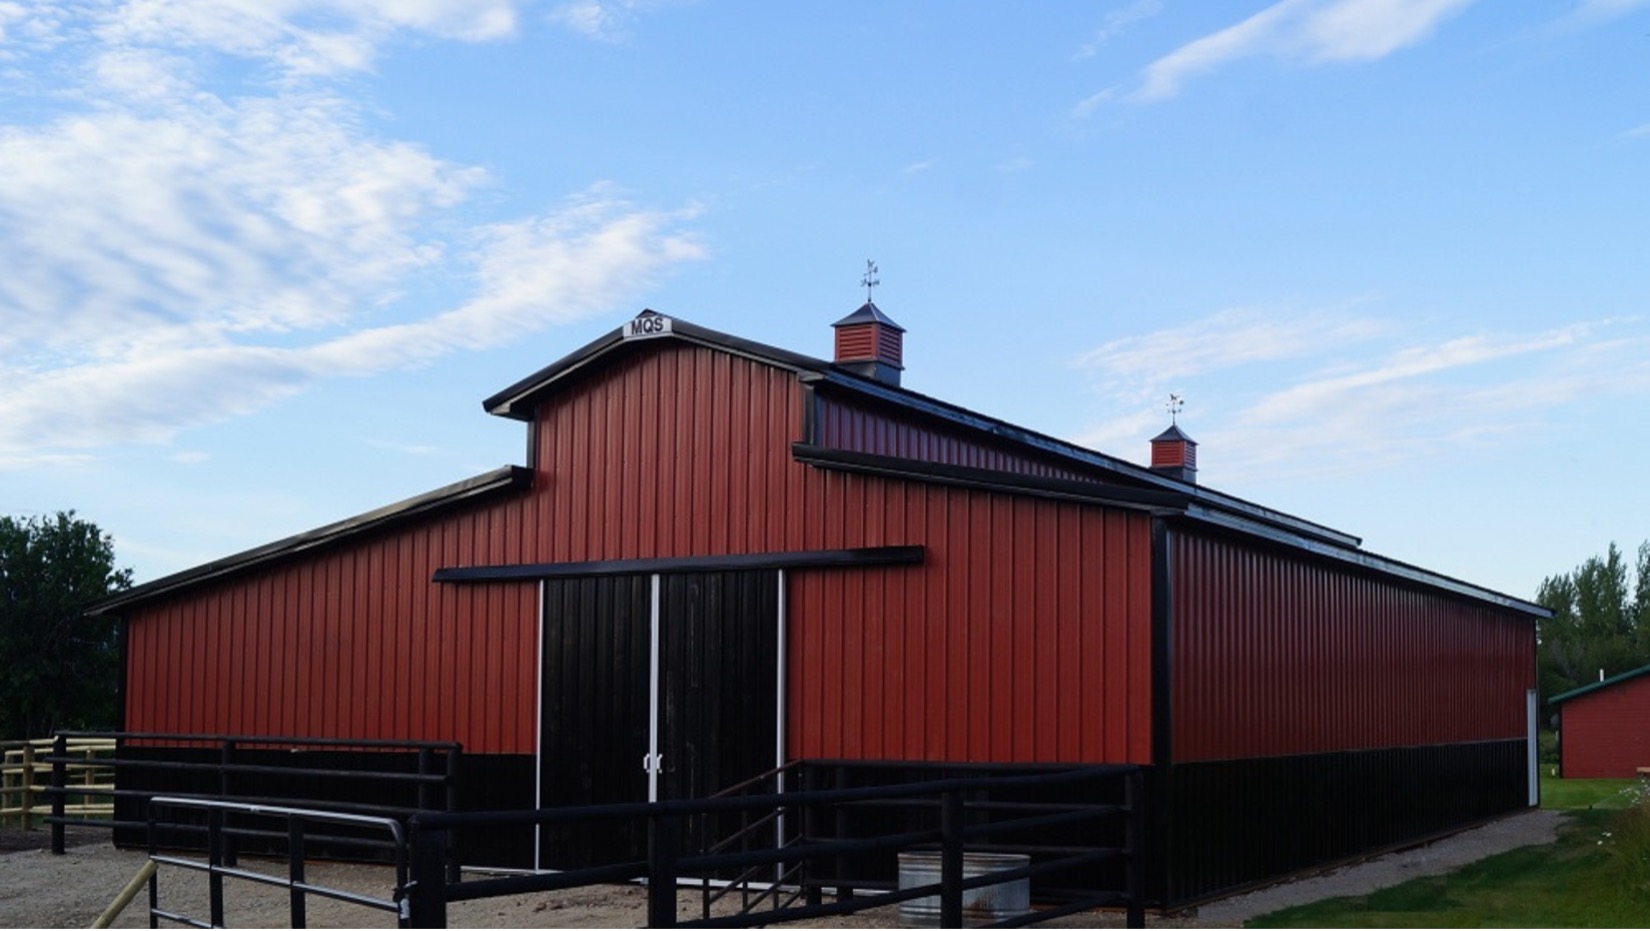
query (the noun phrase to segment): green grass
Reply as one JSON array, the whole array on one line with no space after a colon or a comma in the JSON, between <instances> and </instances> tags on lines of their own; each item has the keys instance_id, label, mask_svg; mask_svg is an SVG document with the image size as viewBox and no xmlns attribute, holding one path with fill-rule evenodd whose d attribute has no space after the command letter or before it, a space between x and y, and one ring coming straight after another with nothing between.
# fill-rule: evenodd
<instances>
[{"instance_id":1,"label":"green grass","mask_svg":"<svg viewBox=\"0 0 1650 931\"><path fill-rule=\"evenodd\" d=\"M1631 790L1641 782L1637 778L1617 779L1560 779L1551 775L1551 767L1545 767L1541 777L1541 807L1547 809L1579 809L1598 808L1619 809L1625 807L1631 797Z\"/></svg>"},{"instance_id":2,"label":"green grass","mask_svg":"<svg viewBox=\"0 0 1650 931\"><path fill-rule=\"evenodd\" d=\"M1650 803L1638 803L1626 808L1571 811L1554 844L1523 848L1484 859L1446 876L1421 878L1363 896L1340 898L1282 910L1252 919L1250 927L1645 927L1650 921ZM1596 797L1605 787L1595 786L1590 796L1578 791L1577 798ZM1598 783L1620 780L1589 780Z\"/></svg>"}]
</instances>

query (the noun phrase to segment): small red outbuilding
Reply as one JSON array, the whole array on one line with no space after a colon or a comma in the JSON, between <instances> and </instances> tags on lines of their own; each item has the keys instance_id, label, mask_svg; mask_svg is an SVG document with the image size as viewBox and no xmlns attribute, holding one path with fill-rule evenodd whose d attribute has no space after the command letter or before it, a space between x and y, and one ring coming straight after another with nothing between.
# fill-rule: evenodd
<instances>
[{"instance_id":1,"label":"small red outbuilding","mask_svg":"<svg viewBox=\"0 0 1650 931\"><path fill-rule=\"evenodd\" d=\"M1560 775L1565 778L1628 778L1650 766L1650 664L1556 696L1550 701L1559 712L1560 756Z\"/></svg>"}]
</instances>

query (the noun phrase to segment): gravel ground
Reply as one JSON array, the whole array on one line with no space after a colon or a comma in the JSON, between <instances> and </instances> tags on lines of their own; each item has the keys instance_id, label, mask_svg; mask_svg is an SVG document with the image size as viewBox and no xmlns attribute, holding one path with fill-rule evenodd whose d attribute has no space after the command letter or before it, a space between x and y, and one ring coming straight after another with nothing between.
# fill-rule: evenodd
<instances>
[{"instance_id":1,"label":"gravel ground","mask_svg":"<svg viewBox=\"0 0 1650 931\"><path fill-rule=\"evenodd\" d=\"M1429 844L1308 876L1169 916L1150 916L1148 924L1155 927L1238 927L1249 918L1288 906L1338 896L1362 894L1419 876L1441 874L1495 853L1554 840L1563 814L1533 810ZM116 850L100 830L74 834L65 856L52 856L46 848L48 834L0 831L0 927L87 927L145 862L142 852ZM646 920L644 891L630 886L604 886L564 893L512 897L454 904L449 917L455 927L636 927ZM287 927L290 919L285 891L232 881L226 924L241 927ZM394 876L386 867L316 862L309 867L310 882L388 898ZM161 869L161 908L206 918L206 878L163 865ZM344 903L310 900L308 918L311 927L394 927L393 916ZM873 927L898 925L897 911L891 907L830 924L835 927ZM1121 914L1086 914L1055 923L1056 927L1120 926ZM142 893L113 926L128 928L147 927L146 898ZM285 865L248 860L242 865L284 874ZM683 894L684 918L697 899L693 894Z\"/></svg>"}]
</instances>

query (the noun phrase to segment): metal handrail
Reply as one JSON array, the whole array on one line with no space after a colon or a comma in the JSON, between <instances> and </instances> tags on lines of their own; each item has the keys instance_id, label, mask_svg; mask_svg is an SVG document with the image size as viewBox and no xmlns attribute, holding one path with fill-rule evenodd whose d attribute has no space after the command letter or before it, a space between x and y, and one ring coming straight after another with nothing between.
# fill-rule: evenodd
<instances>
[{"instance_id":1,"label":"metal handrail","mask_svg":"<svg viewBox=\"0 0 1650 931\"><path fill-rule=\"evenodd\" d=\"M150 913L152 921L162 919L198 927L224 927L223 877L289 889L290 927L306 928L305 895L315 895L396 914L398 927L406 927L409 915L403 894L408 885L409 860L407 839L400 823L394 819L326 811L175 796L157 796L150 800L149 840L151 862L208 874L210 919L207 923L159 908L158 874L149 878ZM320 822L382 829L388 833L395 853L396 884L391 898L384 899L310 883L305 880L305 822ZM244 816L284 819L287 825L288 847L288 872L286 878L224 864L224 813L233 812ZM208 858L206 862L157 853L158 828L173 826L157 820L156 812L168 808L192 808L208 812Z\"/></svg>"}]
</instances>

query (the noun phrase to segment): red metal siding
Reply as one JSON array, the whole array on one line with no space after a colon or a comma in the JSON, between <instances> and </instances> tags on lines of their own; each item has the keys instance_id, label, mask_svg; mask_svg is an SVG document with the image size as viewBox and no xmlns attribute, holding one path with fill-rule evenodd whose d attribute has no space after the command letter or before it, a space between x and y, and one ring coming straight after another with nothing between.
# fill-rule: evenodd
<instances>
[{"instance_id":1,"label":"red metal siding","mask_svg":"<svg viewBox=\"0 0 1650 931\"><path fill-rule=\"evenodd\" d=\"M1534 643L1529 620L1493 607L1261 547L1178 529L1171 534L1172 598L1172 748L1176 763L1517 738L1525 737L1525 693L1533 685Z\"/></svg>"},{"instance_id":2,"label":"red metal siding","mask_svg":"<svg viewBox=\"0 0 1650 931\"><path fill-rule=\"evenodd\" d=\"M1632 778L1640 767L1650 767L1650 676L1640 676L1560 703L1560 743L1562 774L1564 778Z\"/></svg>"},{"instance_id":3,"label":"red metal siding","mask_svg":"<svg viewBox=\"0 0 1650 931\"><path fill-rule=\"evenodd\" d=\"M1150 757L1149 518L1135 514L818 470L795 463L789 445L802 437L803 390L790 372L706 348L656 340L567 385L540 406L534 432L536 474L532 491L300 556L145 608L131 617L127 727L141 730L458 740L471 752L530 753L534 747L538 604L534 584L433 585L429 577L439 567L771 552L919 543L929 548L923 567L793 574L790 585L789 744L793 756L982 760L1148 761Z\"/></svg>"},{"instance_id":4,"label":"red metal siding","mask_svg":"<svg viewBox=\"0 0 1650 931\"><path fill-rule=\"evenodd\" d=\"M1061 761L1150 761L1150 662L1149 518L1118 511L842 475L828 475L820 502L871 533L904 533L928 546L924 566L859 572L798 572L792 581L789 744L791 755L806 757L1010 762Z\"/></svg>"},{"instance_id":5,"label":"red metal siding","mask_svg":"<svg viewBox=\"0 0 1650 931\"><path fill-rule=\"evenodd\" d=\"M469 541L483 539L507 504L408 531L334 549L146 607L130 618L126 720L128 730L396 739L461 739L472 752L532 752L537 608L535 585L521 583L463 589L430 585L430 574Z\"/></svg>"}]
</instances>

